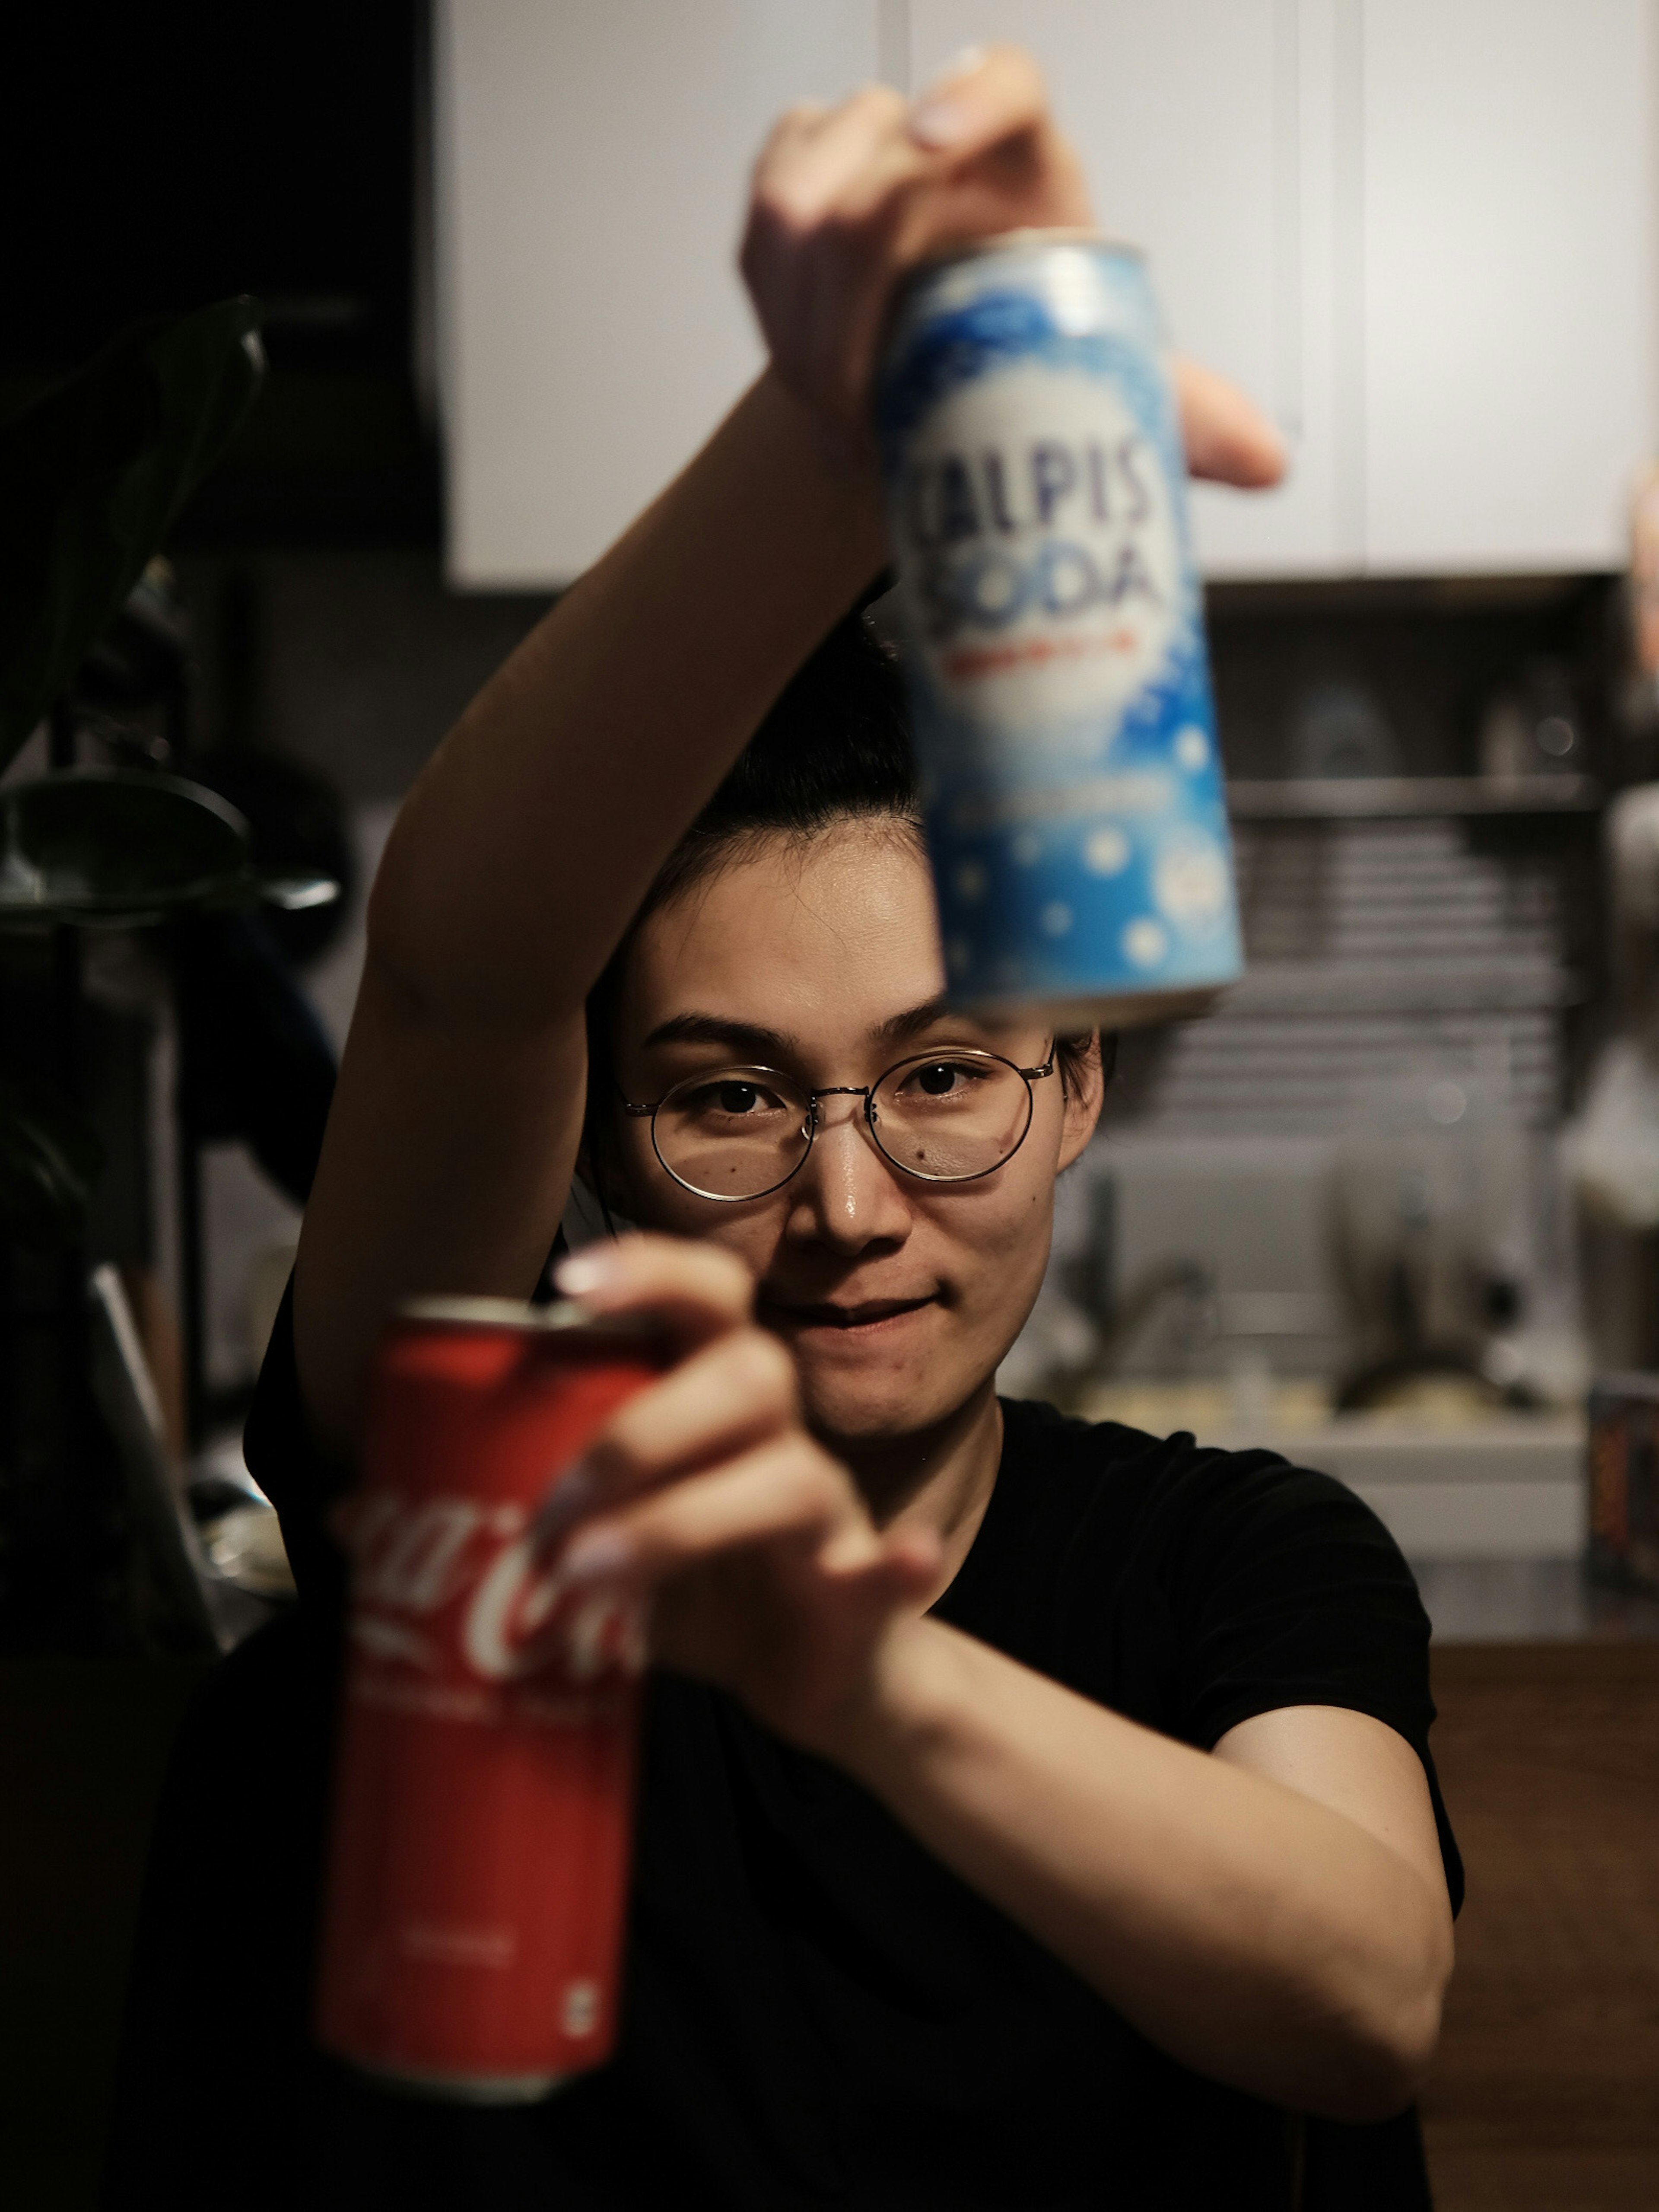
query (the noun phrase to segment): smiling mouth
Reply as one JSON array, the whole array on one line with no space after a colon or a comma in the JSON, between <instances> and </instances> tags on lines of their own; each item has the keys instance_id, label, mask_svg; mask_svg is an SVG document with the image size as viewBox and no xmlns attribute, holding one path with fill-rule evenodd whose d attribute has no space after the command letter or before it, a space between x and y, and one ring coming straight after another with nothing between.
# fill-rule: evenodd
<instances>
[{"instance_id":1,"label":"smiling mouth","mask_svg":"<svg viewBox=\"0 0 1659 2212\"><path fill-rule=\"evenodd\" d=\"M830 1302L806 1304L790 1304L775 1300L763 1300L763 1310L765 1316L797 1328L827 1328L845 1331L872 1327L937 1303L933 1295L916 1298L877 1300L847 1305Z\"/></svg>"}]
</instances>

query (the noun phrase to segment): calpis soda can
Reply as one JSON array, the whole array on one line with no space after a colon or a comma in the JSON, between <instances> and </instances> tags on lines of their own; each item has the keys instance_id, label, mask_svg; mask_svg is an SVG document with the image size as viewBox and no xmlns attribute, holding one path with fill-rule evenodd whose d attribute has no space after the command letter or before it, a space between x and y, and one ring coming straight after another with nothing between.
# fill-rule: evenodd
<instances>
[{"instance_id":1,"label":"calpis soda can","mask_svg":"<svg viewBox=\"0 0 1659 2212\"><path fill-rule=\"evenodd\" d=\"M1085 233L1014 233L921 268L896 301L874 397L926 819L951 1003L992 1018L1039 1012L1060 1029L1166 1021L1200 1012L1242 971L1237 906L1176 413L1148 277L1139 254Z\"/></svg>"},{"instance_id":2,"label":"calpis soda can","mask_svg":"<svg viewBox=\"0 0 1659 2212\"><path fill-rule=\"evenodd\" d=\"M344 1516L353 1559L353 1588L316 2017L322 2047L402 2088L477 2102L526 2101L605 2060L616 2038L623 1913L628 1883L642 1638L637 1611L610 1593L565 1588L537 1519L550 1487L618 1406L659 1374L670 1355L654 1328L585 1322L579 1308L457 1298L412 1304L388 1334L374 1382L363 1482Z\"/></svg>"}]
</instances>

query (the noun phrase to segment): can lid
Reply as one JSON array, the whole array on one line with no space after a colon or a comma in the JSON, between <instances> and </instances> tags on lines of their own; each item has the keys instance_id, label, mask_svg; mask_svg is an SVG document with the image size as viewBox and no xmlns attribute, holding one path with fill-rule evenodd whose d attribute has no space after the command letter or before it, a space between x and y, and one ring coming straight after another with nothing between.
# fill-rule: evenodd
<instances>
[{"instance_id":1,"label":"can lid","mask_svg":"<svg viewBox=\"0 0 1659 2212\"><path fill-rule=\"evenodd\" d=\"M398 1321L495 1329L516 1329L529 1334L550 1334L581 1328L601 1329L609 1334L653 1339L662 1335L661 1325L647 1316L595 1315L579 1301L568 1299L541 1304L486 1296L450 1295L416 1297L400 1302L394 1311Z\"/></svg>"},{"instance_id":2,"label":"can lid","mask_svg":"<svg viewBox=\"0 0 1659 2212\"><path fill-rule=\"evenodd\" d=\"M913 277L929 273L942 264L1005 252L1021 251L1040 246L1080 245L1098 247L1144 261L1146 249L1088 226L1028 226L954 244L921 259L912 272Z\"/></svg>"}]
</instances>

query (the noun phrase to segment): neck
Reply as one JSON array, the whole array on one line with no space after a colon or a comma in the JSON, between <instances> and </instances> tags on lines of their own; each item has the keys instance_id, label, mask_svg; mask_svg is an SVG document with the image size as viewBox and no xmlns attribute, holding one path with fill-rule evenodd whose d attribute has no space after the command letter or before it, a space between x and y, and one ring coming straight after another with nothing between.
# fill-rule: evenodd
<instances>
[{"instance_id":1,"label":"neck","mask_svg":"<svg viewBox=\"0 0 1659 2212\"><path fill-rule=\"evenodd\" d=\"M1003 1425L993 1376L988 1376L965 1404L927 1430L875 1443L830 1437L823 1439L851 1470L878 1527L927 1533L940 1543L943 1553L939 1580L927 1600L931 1604L953 1580L976 1535L994 1486L1001 1454Z\"/></svg>"}]
</instances>

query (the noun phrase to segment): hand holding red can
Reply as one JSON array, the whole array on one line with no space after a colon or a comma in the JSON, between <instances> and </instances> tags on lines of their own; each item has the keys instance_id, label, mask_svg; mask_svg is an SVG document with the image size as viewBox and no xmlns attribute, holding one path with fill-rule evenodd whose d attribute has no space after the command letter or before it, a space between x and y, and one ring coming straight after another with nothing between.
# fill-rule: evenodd
<instances>
[{"instance_id":1,"label":"hand holding red can","mask_svg":"<svg viewBox=\"0 0 1659 2212\"><path fill-rule=\"evenodd\" d=\"M750 1320L752 1284L740 1262L710 1245L642 1236L582 1254L564 1272L585 1306L536 1310L476 1298L417 1303L391 1332L377 1372L363 1483L347 1515L354 1589L318 2009L323 2047L402 2086L478 2102L526 2100L605 2061L615 2046L641 1672L648 1643L657 1659L731 1690L780 1735L827 1751L872 1688L887 1636L932 1595L940 1561L932 1538L878 1532L848 1473L801 1427L790 1356Z\"/></svg>"},{"instance_id":2,"label":"hand holding red can","mask_svg":"<svg viewBox=\"0 0 1659 2212\"><path fill-rule=\"evenodd\" d=\"M711 1243L637 1235L584 1251L562 1270L561 1282L605 1319L659 1315L690 1349L672 1373L616 1412L592 1443L579 1471L586 1521L562 1555L564 1571L576 1581L650 1597L650 1647L653 1659L731 1691L773 1732L805 1748L829 1754L879 1676L888 1638L937 1595L941 1552L933 1536L901 1528L878 1531L849 1472L802 1425L794 1366L787 1349L752 1320L753 1281L738 1259Z\"/></svg>"}]
</instances>

